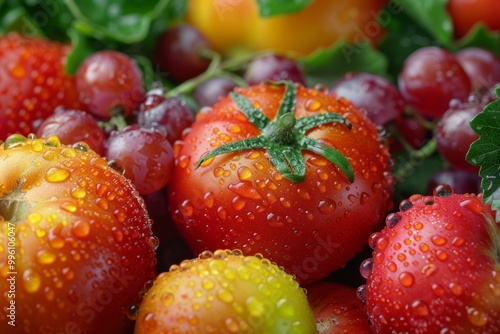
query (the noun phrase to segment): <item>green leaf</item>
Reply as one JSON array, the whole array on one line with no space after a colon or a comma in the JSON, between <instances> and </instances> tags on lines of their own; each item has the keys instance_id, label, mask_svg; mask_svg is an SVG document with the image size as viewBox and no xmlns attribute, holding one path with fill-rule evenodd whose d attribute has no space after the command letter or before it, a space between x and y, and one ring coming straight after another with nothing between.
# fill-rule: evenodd
<instances>
[{"instance_id":1,"label":"green leaf","mask_svg":"<svg viewBox=\"0 0 500 334\"><path fill-rule=\"evenodd\" d=\"M493 32L488 30L483 24L478 24L462 39L459 42L459 48L474 47L479 47L490 50L500 56L500 32L498 31Z\"/></svg>"},{"instance_id":2,"label":"green leaf","mask_svg":"<svg viewBox=\"0 0 500 334\"><path fill-rule=\"evenodd\" d=\"M160 15L166 7L170 0L103 0L99 1L77 0L65 0L69 9L81 25L85 27L89 34L94 36L99 39L109 39L123 43L130 44L139 42L147 37L152 21Z\"/></svg>"},{"instance_id":3,"label":"green leaf","mask_svg":"<svg viewBox=\"0 0 500 334\"><path fill-rule=\"evenodd\" d=\"M428 32L440 42L443 46L450 45L453 41L453 26L449 15L446 8L448 0L397 0L397 1L406 14Z\"/></svg>"},{"instance_id":4,"label":"green leaf","mask_svg":"<svg viewBox=\"0 0 500 334\"><path fill-rule=\"evenodd\" d=\"M284 14L298 12L302 10L314 1L312 0L256 0L259 8L259 13L261 17L267 17Z\"/></svg>"},{"instance_id":5,"label":"green leaf","mask_svg":"<svg viewBox=\"0 0 500 334\"><path fill-rule=\"evenodd\" d=\"M479 135L479 139L473 142L470 147L466 157L467 161L474 165L480 166L479 174L482 179L483 201L487 204L491 204L493 209L497 212L495 221L500 222L500 126L500 85L494 90L499 98L489 104L478 114L470 121L471 128Z\"/></svg>"},{"instance_id":6,"label":"green leaf","mask_svg":"<svg viewBox=\"0 0 500 334\"><path fill-rule=\"evenodd\" d=\"M384 54L389 61L388 68L389 77L395 82L400 72L404 62L409 55L420 48L432 45L439 45L439 41L426 30L418 24L401 8L392 6L390 3L386 9L380 12L379 17L379 23L385 29L385 33L378 46L378 50Z\"/></svg>"},{"instance_id":7,"label":"green leaf","mask_svg":"<svg viewBox=\"0 0 500 334\"><path fill-rule=\"evenodd\" d=\"M357 72L367 72L382 76L387 76L388 59L384 54L374 49L367 43L349 44L344 41L340 41L332 47L320 49L302 60L304 70L308 73L307 84L313 86L318 83L322 83L328 85L332 84L346 73L350 71Z\"/></svg>"}]
</instances>

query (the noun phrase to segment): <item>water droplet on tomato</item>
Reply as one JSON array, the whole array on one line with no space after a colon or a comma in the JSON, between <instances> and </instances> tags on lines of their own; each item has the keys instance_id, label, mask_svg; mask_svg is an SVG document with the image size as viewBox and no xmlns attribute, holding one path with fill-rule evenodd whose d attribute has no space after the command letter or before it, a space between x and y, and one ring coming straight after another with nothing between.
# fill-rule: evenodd
<instances>
[{"instance_id":1,"label":"water droplet on tomato","mask_svg":"<svg viewBox=\"0 0 500 334\"><path fill-rule=\"evenodd\" d=\"M318 204L318 209L320 213L325 215L328 214L335 212L336 208L336 203L333 199L327 198L320 200L320 202Z\"/></svg>"},{"instance_id":2,"label":"water droplet on tomato","mask_svg":"<svg viewBox=\"0 0 500 334\"><path fill-rule=\"evenodd\" d=\"M239 168L238 167L237 173L240 180L246 180L252 177L252 173L250 169L248 167L244 166Z\"/></svg>"},{"instance_id":3,"label":"water droplet on tomato","mask_svg":"<svg viewBox=\"0 0 500 334\"><path fill-rule=\"evenodd\" d=\"M127 311L127 317L131 320L136 320L139 312L139 305L134 304L129 307Z\"/></svg>"},{"instance_id":4,"label":"water droplet on tomato","mask_svg":"<svg viewBox=\"0 0 500 334\"><path fill-rule=\"evenodd\" d=\"M390 213L386 218L385 222L387 227L392 228L397 225L402 218L402 216L398 213Z\"/></svg>"},{"instance_id":5,"label":"water droplet on tomato","mask_svg":"<svg viewBox=\"0 0 500 334\"><path fill-rule=\"evenodd\" d=\"M321 107L321 102L315 99L307 99L305 103L305 109L308 111L318 111Z\"/></svg>"},{"instance_id":6,"label":"water droplet on tomato","mask_svg":"<svg viewBox=\"0 0 500 334\"><path fill-rule=\"evenodd\" d=\"M60 167L50 167L46 172L44 176L44 177L47 182L54 183L64 182L66 180L71 176L71 172L67 169Z\"/></svg>"},{"instance_id":7,"label":"water droplet on tomato","mask_svg":"<svg viewBox=\"0 0 500 334\"><path fill-rule=\"evenodd\" d=\"M483 212L483 204L476 198L471 198L460 202L460 204L461 206L470 210L475 213L479 215L480 214Z\"/></svg>"},{"instance_id":8,"label":"water droplet on tomato","mask_svg":"<svg viewBox=\"0 0 500 334\"><path fill-rule=\"evenodd\" d=\"M441 185L436 186L433 191L433 195L439 197L448 197L454 194L454 189L449 185L445 184L441 184Z\"/></svg>"},{"instance_id":9,"label":"water droplet on tomato","mask_svg":"<svg viewBox=\"0 0 500 334\"><path fill-rule=\"evenodd\" d=\"M423 267L422 267L421 271L424 276L428 277L437 272L438 269L434 264L430 263L428 264L427 264Z\"/></svg>"},{"instance_id":10,"label":"water droplet on tomato","mask_svg":"<svg viewBox=\"0 0 500 334\"><path fill-rule=\"evenodd\" d=\"M429 314L429 308L427 303L423 301L419 300L415 300L411 305L411 310L414 315L419 316L428 316Z\"/></svg>"},{"instance_id":11,"label":"water droplet on tomato","mask_svg":"<svg viewBox=\"0 0 500 334\"><path fill-rule=\"evenodd\" d=\"M259 200L263 198L260 194L250 181L242 181L236 184L229 184L228 189L241 196L245 198L251 199L254 200Z\"/></svg>"},{"instance_id":12,"label":"water droplet on tomato","mask_svg":"<svg viewBox=\"0 0 500 334\"><path fill-rule=\"evenodd\" d=\"M149 239L149 243L153 250L156 251L158 248L160 244L160 241L158 237L156 236L151 236Z\"/></svg>"},{"instance_id":13,"label":"water droplet on tomato","mask_svg":"<svg viewBox=\"0 0 500 334\"><path fill-rule=\"evenodd\" d=\"M402 272L398 277L398 279L402 286L406 287L410 287L413 286L414 282L414 275L408 272Z\"/></svg>"},{"instance_id":14,"label":"water droplet on tomato","mask_svg":"<svg viewBox=\"0 0 500 334\"><path fill-rule=\"evenodd\" d=\"M438 246L442 246L446 244L447 243L447 239L439 235L435 235L431 237L431 241L434 245Z\"/></svg>"},{"instance_id":15,"label":"water droplet on tomato","mask_svg":"<svg viewBox=\"0 0 500 334\"><path fill-rule=\"evenodd\" d=\"M227 304L228 304L232 303L234 299L234 295L228 290L224 288L222 288L216 294L218 299Z\"/></svg>"},{"instance_id":16,"label":"water droplet on tomato","mask_svg":"<svg viewBox=\"0 0 500 334\"><path fill-rule=\"evenodd\" d=\"M376 245L377 242L380 237L380 232L375 232L370 235L368 240L368 244L371 249L375 249Z\"/></svg>"},{"instance_id":17,"label":"water droplet on tomato","mask_svg":"<svg viewBox=\"0 0 500 334\"><path fill-rule=\"evenodd\" d=\"M488 320L488 316L487 314L482 308L478 307L467 307L467 317L470 323L474 325L474 326L481 327L487 324Z\"/></svg>"},{"instance_id":18,"label":"water droplet on tomato","mask_svg":"<svg viewBox=\"0 0 500 334\"><path fill-rule=\"evenodd\" d=\"M360 274L366 279L370 276L373 270L373 258L367 258L369 259L365 259L360 265Z\"/></svg>"},{"instance_id":19,"label":"water droplet on tomato","mask_svg":"<svg viewBox=\"0 0 500 334\"><path fill-rule=\"evenodd\" d=\"M356 294L358 298L359 299L363 301L367 300L366 299L366 296L367 292L366 285L362 284L364 285L359 286L356 290Z\"/></svg>"},{"instance_id":20,"label":"water droplet on tomato","mask_svg":"<svg viewBox=\"0 0 500 334\"><path fill-rule=\"evenodd\" d=\"M462 294L463 290L462 286L460 284L453 282L449 284L449 287L453 294L457 296L460 296Z\"/></svg>"},{"instance_id":21,"label":"water droplet on tomato","mask_svg":"<svg viewBox=\"0 0 500 334\"><path fill-rule=\"evenodd\" d=\"M30 269L28 269L23 273L23 277L22 279L25 290L29 293L34 293L38 291L41 285L41 279L38 273Z\"/></svg>"},{"instance_id":22,"label":"water droplet on tomato","mask_svg":"<svg viewBox=\"0 0 500 334\"><path fill-rule=\"evenodd\" d=\"M45 250L39 250L37 254L37 260L40 264L44 265L51 264L55 261L57 257L55 254Z\"/></svg>"},{"instance_id":23,"label":"water droplet on tomato","mask_svg":"<svg viewBox=\"0 0 500 334\"><path fill-rule=\"evenodd\" d=\"M397 266L393 261L389 261L387 264L387 268L392 272L396 272L397 268Z\"/></svg>"},{"instance_id":24,"label":"water droplet on tomato","mask_svg":"<svg viewBox=\"0 0 500 334\"><path fill-rule=\"evenodd\" d=\"M70 281L74 279L75 275L74 271L70 268L66 267L62 269L62 273L66 280Z\"/></svg>"}]
</instances>

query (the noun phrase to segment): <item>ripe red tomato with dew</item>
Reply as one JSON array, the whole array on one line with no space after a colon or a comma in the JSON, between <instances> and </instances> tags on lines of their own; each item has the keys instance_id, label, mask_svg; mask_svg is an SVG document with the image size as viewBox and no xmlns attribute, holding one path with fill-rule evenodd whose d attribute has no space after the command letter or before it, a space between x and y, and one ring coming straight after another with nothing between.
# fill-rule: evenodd
<instances>
[{"instance_id":1,"label":"ripe red tomato with dew","mask_svg":"<svg viewBox=\"0 0 500 334\"><path fill-rule=\"evenodd\" d=\"M480 196L472 194L455 194L450 185L438 185L431 196L414 195L400 203L400 211L389 214L384 229L370 237L370 245L374 248L372 257L361 263L361 272L367 280L357 291L365 302L374 333L500 333L500 232L490 206L483 204Z\"/></svg>"},{"instance_id":2,"label":"ripe red tomato with dew","mask_svg":"<svg viewBox=\"0 0 500 334\"><path fill-rule=\"evenodd\" d=\"M393 182L390 166L388 149L379 138L376 126L347 100L334 97L325 92L289 82L268 82L246 88L238 88L213 106L198 114L197 119L183 139L175 145L176 161L169 186L169 207L177 227L195 254L208 250L223 248L239 248L246 254L260 253L282 266L302 283L318 280L344 265L365 247L367 237L378 227L390 206Z\"/></svg>"},{"instance_id":3,"label":"ripe red tomato with dew","mask_svg":"<svg viewBox=\"0 0 500 334\"><path fill-rule=\"evenodd\" d=\"M63 145L55 135L47 138L24 137L20 135L13 135L0 145L0 160L2 164L0 179L0 282L2 308L0 312L0 333L123 333L132 327L133 323L127 316L128 308L140 301L139 295L146 283L155 277L155 249L157 242L151 231L151 222L142 200L130 181L110 167L105 160L83 143L72 146Z\"/></svg>"}]
</instances>

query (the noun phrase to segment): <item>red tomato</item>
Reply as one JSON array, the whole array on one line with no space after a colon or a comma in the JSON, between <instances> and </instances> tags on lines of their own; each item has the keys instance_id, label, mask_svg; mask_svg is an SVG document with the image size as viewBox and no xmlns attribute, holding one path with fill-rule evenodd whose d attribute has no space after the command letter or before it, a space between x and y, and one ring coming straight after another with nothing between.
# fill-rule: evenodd
<instances>
[{"instance_id":1,"label":"red tomato","mask_svg":"<svg viewBox=\"0 0 500 334\"><path fill-rule=\"evenodd\" d=\"M179 230L195 253L229 247L241 249L246 254L260 253L285 268L302 282L313 282L345 264L365 247L367 237L383 220L387 209L391 204L392 178L387 147L379 140L376 127L368 118L345 99L338 100L324 92L288 83L284 84L267 83L236 90L233 94L221 100L206 113L201 113L189 132L176 147L176 163L169 186L169 206ZM235 151L215 156L206 155L198 169L197 164L202 156L213 149L223 150L244 139L248 139L250 146L237 147ZM320 154L338 150L334 163ZM349 180L349 171L353 173L354 180ZM249 108L253 110L250 114L242 111Z\"/></svg>"},{"instance_id":2,"label":"red tomato","mask_svg":"<svg viewBox=\"0 0 500 334\"><path fill-rule=\"evenodd\" d=\"M0 179L0 285L2 308L0 312L0 333L122 333L134 324L127 317L128 308L140 301L139 296L146 282L154 278L156 262L154 248L156 241L151 232L151 222L142 201L130 181L108 166L107 162L84 144L73 147L61 145L57 137L42 138L24 137L13 134L0 147L1 174Z\"/></svg>"},{"instance_id":3,"label":"red tomato","mask_svg":"<svg viewBox=\"0 0 500 334\"><path fill-rule=\"evenodd\" d=\"M491 30L500 31L500 21L499 17L500 9L500 1L496 0L449 0L447 6L448 11L452 19L456 37L460 38L466 35L473 26L480 23L484 25Z\"/></svg>"}]
</instances>

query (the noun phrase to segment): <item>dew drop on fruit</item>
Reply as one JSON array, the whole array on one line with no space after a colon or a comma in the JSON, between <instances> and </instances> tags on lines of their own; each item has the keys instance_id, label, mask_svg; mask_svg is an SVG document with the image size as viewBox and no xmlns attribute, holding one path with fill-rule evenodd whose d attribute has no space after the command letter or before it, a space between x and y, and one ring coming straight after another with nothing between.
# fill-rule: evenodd
<instances>
[{"instance_id":1,"label":"dew drop on fruit","mask_svg":"<svg viewBox=\"0 0 500 334\"><path fill-rule=\"evenodd\" d=\"M375 249L377 242L380 237L380 232L375 232L371 234L368 239L368 244L371 249Z\"/></svg>"},{"instance_id":2,"label":"dew drop on fruit","mask_svg":"<svg viewBox=\"0 0 500 334\"><path fill-rule=\"evenodd\" d=\"M437 272L437 268L434 264L430 263L428 264L426 264L421 270L422 274L426 277L428 277Z\"/></svg>"},{"instance_id":3,"label":"dew drop on fruit","mask_svg":"<svg viewBox=\"0 0 500 334\"><path fill-rule=\"evenodd\" d=\"M48 182L54 183L63 182L69 178L71 174L71 172L67 169L59 167L52 167L47 170L47 171L44 176L45 180Z\"/></svg>"},{"instance_id":4,"label":"dew drop on fruit","mask_svg":"<svg viewBox=\"0 0 500 334\"><path fill-rule=\"evenodd\" d=\"M442 246L446 244L447 243L447 239L441 236L437 235L431 237L431 241L434 245L438 246Z\"/></svg>"},{"instance_id":5,"label":"dew drop on fruit","mask_svg":"<svg viewBox=\"0 0 500 334\"><path fill-rule=\"evenodd\" d=\"M227 304L229 304L233 302L234 298L233 293L228 290L224 288L218 291L217 294L216 293L218 299Z\"/></svg>"},{"instance_id":6,"label":"dew drop on fruit","mask_svg":"<svg viewBox=\"0 0 500 334\"><path fill-rule=\"evenodd\" d=\"M29 293L34 293L38 291L40 287L41 283L41 281L40 277L38 273L30 269L28 269L23 273L23 277L22 279L25 290Z\"/></svg>"},{"instance_id":7,"label":"dew drop on fruit","mask_svg":"<svg viewBox=\"0 0 500 334\"><path fill-rule=\"evenodd\" d=\"M445 291L444 287L439 284L436 283L431 285L431 290L433 294L437 297L440 297L444 295L446 291Z\"/></svg>"},{"instance_id":8,"label":"dew drop on fruit","mask_svg":"<svg viewBox=\"0 0 500 334\"><path fill-rule=\"evenodd\" d=\"M486 325L488 321L488 316L484 310L478 307L467 307L467 317L470 323L474 325L475 326L480 327Z\"/></svg>"},{"instance_id":9,"label":"dew drop on fruit","mask_svg":"<svg viewBox=\"0 0 500 334\"><path fill-rule=\"evenodd\" d=\"M367 300L366 299L367 290L366 285L362 284L364 285L359 286L356 290L356 294L358 298L359 299L363 301Z\"/></svg>"},{"instance_id":10,"label":"dew drop on fruit","mask_svg":"<svg viewBox=\"0 0 500 334\"><path fill-rule=\"evenodd\" d=\"M248 167L244 166L239 168L238 167L237 174L240 180L246 180L252 177L252 173L250 169Z\"/></svg>"},{"instance_id":11,"label":"dew drop on fruit","mask_svg":"<svg viewBox=\"0 0 500 334\"><path fill-rule=\"evenodd\" d=\"M373 258L369 258L362 261L362 263L360 265L360 274L366 279L371 275L373 268Z\"/></svg>"},{"instance_id":12,"label":"dew drop on fruit","mask_svg":"<svg viewBox=\"0 0 500 334\"><path fill-rule=\"evenodd\" d=\"M441 185L436 186L433 191L433 195L439 197L448 197L454 194L454 192L453 188L449 185L445 184L441 184Z\"/></svg>"},{"instance_id":13,"label":"dew drop on fruit","mask_svg":"<svg viewBox=\"0 0 500 334\"><path fill-rule=\"evenodd\" d=\"M449 287L451 291L454 295L459 296L462 294L463 290L462 286L460 284L453 282L449 284Z\"/></svg>"},{"instance_id":14,"label":"dew drop on fruit","mask_svg":"<svg viewBox=\"0 0 500 334\"><path fill-rule=\"evenodd\" d=\"M409 210L413 205L413 203L411 201L407 200L403 200L402 202L401 200L399 207L400 211L404 212L405 211Z\"/></svg>"},{"instance_id":15,"label":"dew drop on fruit","mask_svg":"<svg viewBox=\"0 0 500 334\"><path fill-rule=\"evenodd\" d=\"M76 199L81 199L85 198L86 194L86 193L85 189L78 187L74 187L76 188L72 188L70 192L71 196Z\"/></svg>"},{"instance_id":16,"label":"dew drop on fruit","mask_svg":"<svg viewBox=\"0 0 500 334\"><path fill-rule=\"evenodd\" d=\"M481 202L476 198L470 198L472 199L468 199L461 202L460 203L461 206L468 209L477 214L481 214L483 210L483 206Z\"/></svg>"},{"instance_id":17,"label":"dew drop on fruit","mask_svg":"<svg viewBox=\"0 0 500 334\"><path fill-rule=\"evenodd\" d=\"M390 213L386 218L385 222L387 227L392 228L398 224L401 219L402 218L400 214L396 213Z\"/></svg>"},{"instance_id":18,"label":"dew drop on fruit","mask_svg":"<svg viewBox=\"0 0 500 334\"><path fill-rule=\"evenodd\" d=\"M414 275L408 272L402 272L398 277L398 279L402 286L406 287L410 287L413 286L414 282Z\"/></svg>"},{"instance_id":19,"label":"dew drop on fruit","mask_svg":"<svg viewBox=\"0 0 500 334\"><path fill-rule=\"evenodd\" d=\"M416 316L428 316L429 314L429 307L427 303L423 301L419 300L415 300L411 305L411 312Z\"/></svg>"},{"instance_id":20,"label":"dew drop on fruit","mask_svg":"<svg viewBox=\"0 0 500 334\"><path fill-rule=\"evenodd\" d=\"M325 214L324 215L333 213L336 209L336 203L333 199L327 198L320 200L318 204L318 210L321 214Z\"/></svg>"},{"instance_id":21,"label":"dew drop on fruit","mask_svg":"<svg viewBox=\"0 0 500 334\"><path fill-rule=\"evenodd\" d=\"M321 107L321 102L315 99L307 99L305 103L305 109L308 111L318 111Z\"/></svg>"},{"instance_id":22,"label":"dew drop on fruit","mask_svg":"<svg viewBox=\"0 0 500 334\"><path fill-rule=\"evenodd\" d=\"M160 242L158 237L156 236L151 236L149 239L149 243L153 250L156 251L158 249Z\"/></svg>"},{"instance_id":23,"label":"dew drop on fruit","mask_svg":"<svg viewBox=\"0 0 500 334\"><path fill-rule=\"evenodd\" d=\"M174 303L175 299L175 295L169 292L164 292L160 298L162 304L166 307L168 307Z\"/></svg>"},{"instance_id":24,"label":"dew drop on fruit","mask_svg":"<svg viewBox=\"0 0 500 334\"><path fill-rule=\"evenodd\" d=\"M127 311L127 317L131 320L136 320L139 312L139 305L134 304L129 307Z\"/></svg>"},{"instance_id":25,"label":"dew drop on fruit","mask_svg":"<svg viewBox=\"0 0 500 334\"><path fill-rule=\"evenodd\" d=\"M45 265L51 264L55 261L57 257L55 254L45 250L40 250L37 254L37 260L40 264Z\"/></svg>"}]
</instances>

